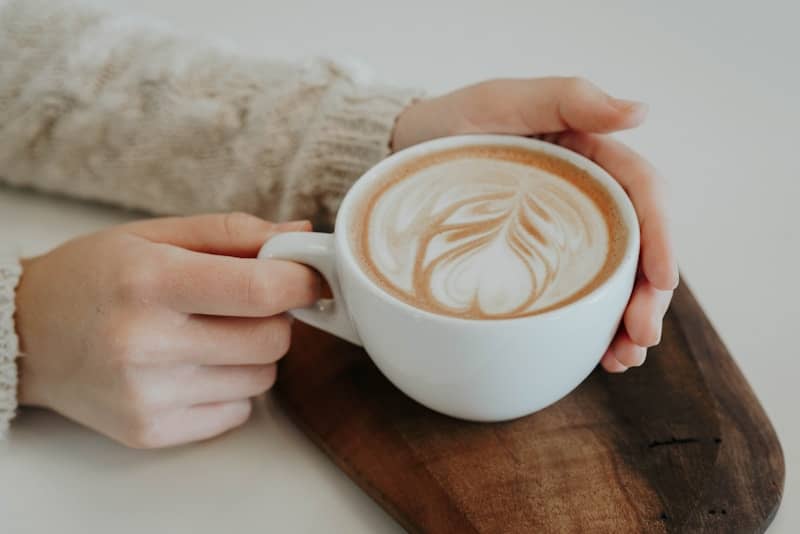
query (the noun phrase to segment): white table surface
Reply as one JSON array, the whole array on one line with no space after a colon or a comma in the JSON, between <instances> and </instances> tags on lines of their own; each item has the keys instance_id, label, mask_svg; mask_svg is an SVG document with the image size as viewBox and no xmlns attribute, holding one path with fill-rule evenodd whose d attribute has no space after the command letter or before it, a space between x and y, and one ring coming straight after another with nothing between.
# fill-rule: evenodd
<instances>
[{"instance_id":1,"label":"white table surface","mask_svg":"<svg viewBox=\"0 0 800 534\"><path fill-rule=\"evenodd\" d=\"M788 471L783 504L770 532L800 532L800 479L794 467L800 459L800 434L797 411L798 393L797 302L800 295L800 172L798 141L800 78L796 2L598 2L510 1L487 2L339 0L335 2L256 0L93 0L123 11L163 18L188 31L227 38L257 52L293 59L318 54L361 58L385 80L440 91L487 77L562 74L582 74L618 95L644 99L653 106L646 126L622 137L649 156L670 180L675 234L683 272L768 412L783 444ZM14 424L10 441L0 445L0 529L4 532L117 533L178 532L400 532L399 527L304 438L269 399L243 429L207 443L156 452L131 451L50 413L27 410ZM113 209L0 188L0 240L19 241L27 253L43 251L70 237L134 217Z\"/></svg>"}]
</instances>

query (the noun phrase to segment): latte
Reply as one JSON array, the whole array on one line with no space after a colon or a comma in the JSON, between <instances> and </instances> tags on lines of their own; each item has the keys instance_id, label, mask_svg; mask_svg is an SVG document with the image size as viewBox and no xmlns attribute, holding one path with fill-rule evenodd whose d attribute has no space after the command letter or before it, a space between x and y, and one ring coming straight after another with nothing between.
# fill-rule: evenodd
<instances>
[{"instance_id":1,"label":"latte","mask_svg":"<svg viewBox=\"0 0 800 534\"><path fill-rule=\"evenodd\" d=\"M364 272L383 290L409 304L434 313L471 319L505 319L538 314L569 304L599 287L616 269L623 257L628 235L615 202L603 186L587 172L555 156L518 147L489 145L458 148L425 155L390 172L370 186L360 199L349 229L349 241Z\"/></svg>"}]
</instances>

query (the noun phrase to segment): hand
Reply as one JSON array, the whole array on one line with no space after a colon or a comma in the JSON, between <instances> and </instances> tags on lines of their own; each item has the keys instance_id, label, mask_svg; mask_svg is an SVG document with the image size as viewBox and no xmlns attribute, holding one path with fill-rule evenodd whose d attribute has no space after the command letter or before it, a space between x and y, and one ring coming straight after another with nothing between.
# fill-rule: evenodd
<instances>
[{"instance_id":1,"label":"hand","mask_svg":"<svg viewBox=\"0 0 800 534\"><path fill-rule=\"evenodd\" d=\"M23 277L17 291L17 326L21 344L19 401L23 404L47 407L132 447L147 448L167 446L208 438L244 423L251 412L250 398L269 390L276 378L276 361L288 351L291 329L286 310L311 304L318 299L320 281L313 271L296 263L253 259L265 239L279 231L309 231L309 222L273 224L242 213L148 220L124 225L71 241L44 255L24 261Z\"/></svg>"},{"instance_id":2,"label":"hand","mask_svg":"<svg viewBox=\"0 0 800 534\"><path fill-rule=\"evenodd\" d=\"M668 228L662 180L650 164L626 146L603 134L637 126L645 119L646 107L640 103L612 98L587 81L577 78L544 78L540 79L514 79L487 81L438 97L413 103L398 118L393 137L393 148L397 150L437 137L473 133L498 133L538 137L559 144L584 155L606 169L624 188L635 206L641 230L641 250L639 274L619 331L601 361L602 366L609 372L621 372L644 363L647 348L660 343L663 318L678 282L678 269Z\"/></svg>"}]
</instances>

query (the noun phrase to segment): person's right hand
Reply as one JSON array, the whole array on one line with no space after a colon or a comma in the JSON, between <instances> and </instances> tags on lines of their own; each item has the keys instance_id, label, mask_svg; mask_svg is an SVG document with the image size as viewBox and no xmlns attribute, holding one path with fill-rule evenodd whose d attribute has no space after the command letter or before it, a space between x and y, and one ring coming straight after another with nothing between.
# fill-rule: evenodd
<instances>
[{"instance_id":1,"label":"person's right hand","mask_svg":"<svg viewBox=\"0 0 800 534\"><path fill-rule=\"evenodd\" d=\"M21 343L19 403L49 408L137 449L162 447L209 438L244 423L251 412L250 398L268 390L276 379L275 363L289 349L291 326L286 310L312 304L319 296L320 280L312 270L293 262L253 259L263 242L275 232L310 230L309 222L273 224L251 216L236 213L150 220L127 224L71 241L46 254L23 262L24 270L17 292L17 328Z\"/></svg>"},{"instance_id":2,"label":"person's right hand","mask_svg":"<svg viewBox=\"0 0 800 534\"><path fill-rule=\"evenodd\" d=\"M638 126L645 118L647 107L637 102L613 98L588 81L578 78L549 77L543 78L489 80L434 98L418 101L407 107L398 118L393 133L392 146L396 151L440 136L489 133L531 136L561 145L590 159L608 171L620 184L632 200L639 219L641 239L640 267L635 286L616 336L599 362L606 371L617 373L644 363L648 348L660 343L663 320L679 280L679 272L668 224L663 181L652 165L625 145L603 134Z\"/></svg>"}]
</instances>

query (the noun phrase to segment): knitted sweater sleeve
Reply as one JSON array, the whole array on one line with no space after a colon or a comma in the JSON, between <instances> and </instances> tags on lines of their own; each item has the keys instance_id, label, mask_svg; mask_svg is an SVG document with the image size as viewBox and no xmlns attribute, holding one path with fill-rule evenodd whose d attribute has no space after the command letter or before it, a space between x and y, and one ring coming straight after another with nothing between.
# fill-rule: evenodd
<instances>
[{"instance_id":1,"label":"knitted sweater sleeve","mask_svg":"<svg viewBox=\"0 0 800 534\"><path fill-rule=\"evenodd\" d=\"M96 9L61 0L0 0L0 182L124 206L159 214L173 214L241 210L275 220L310 218L316 227L330 228L342 195L365 170L387 155L395 118L416 95L416 91L359 83L346 67L324 59L294 65L247 55L224 46L190 39L152 23L109 15ZM13 325L13 289L20 274L17 262L0 263L0 429L13 412L15 372L12 366L17 344Z\"/></svg>"},{"instance_id":2,"label":"knitted sweater sleeve","mask_svg":"<svg viewBox=\"0 0 800 534\"><path fill-rule=\"evenodd\" d=\"M21 267L15 255L0 249L0 440L4 437L8 427L8 423L15 414L17 403L16 397L17 389L17 372L15 362L18 352L18 341L14 326L14 314L15 310L14 299L15 289L21 274Z\"/></svg>"}]
</instances>

